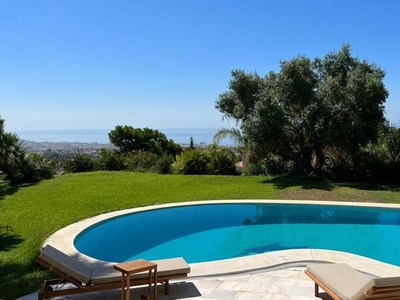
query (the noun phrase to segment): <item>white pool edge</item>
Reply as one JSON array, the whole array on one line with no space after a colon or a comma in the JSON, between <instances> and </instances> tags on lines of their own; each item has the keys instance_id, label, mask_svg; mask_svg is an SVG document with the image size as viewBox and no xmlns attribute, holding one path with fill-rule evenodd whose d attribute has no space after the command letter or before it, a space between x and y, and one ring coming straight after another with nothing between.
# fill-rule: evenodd
<instances>
[{"instance_id":1,"label":"white pool edge","mask_svg":"<svg viewBox=\"0 0 400 300\"><path fill-rule=\"evenodd\" d=\"M320 249L295 249L270 252L237 258L200 263L192 263L190 276L207 276L232 273L238 273L253 269L265 268L282 265L286 263L308 263L311 261L323 261L337 263L346 263L359 270L379 276L394 276L400 274L400 267L395 266L365 257L345 252ZM79 252L74 245L74 240L76 236L88 227L107 219L127 214L144 211L158 209L181 206L209 204L244 203L264 203L297 204L325 205L394 208L400 209L400 205L394 204L326 201L287 200L239 199L241 200L219 200L197 201L173 203L133 208L103 214L80 221L67 226L56 232L46 239L43 245L49 244L70 256L74 256L81 261L87 262L94 266L102 266L107 267L112 266L116 262L108 262L95 259Z\"/></svg>"}]
</instances>

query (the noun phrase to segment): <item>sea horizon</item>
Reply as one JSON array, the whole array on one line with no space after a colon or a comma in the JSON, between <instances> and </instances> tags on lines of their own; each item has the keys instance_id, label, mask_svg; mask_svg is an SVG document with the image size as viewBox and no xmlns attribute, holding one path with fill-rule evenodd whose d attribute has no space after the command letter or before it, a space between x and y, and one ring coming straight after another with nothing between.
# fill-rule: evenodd
<instances>
[{"instance_id":1,"label":"sea horizon","mask_svg":"<svg viewBox=\"0 0 400 300\"><path fill-rule=\"evenodd\" d=\"M63 129L59 130L51 129L46 129L44 130L16 130L12 132L16 134L22 140L37 142L52 142L57 143L61 142L78 143L90 143L109 144L108 134L112 129ZM215 133L218 131L218 128L172 128L168 129L157 129L161 132L166 135L168 140L172 139L176 144L189 144L192 136L194 144L212 144ZM232 141L225 139L219 144L224 145L232 145Z\"/></svg>"}]
</instances>

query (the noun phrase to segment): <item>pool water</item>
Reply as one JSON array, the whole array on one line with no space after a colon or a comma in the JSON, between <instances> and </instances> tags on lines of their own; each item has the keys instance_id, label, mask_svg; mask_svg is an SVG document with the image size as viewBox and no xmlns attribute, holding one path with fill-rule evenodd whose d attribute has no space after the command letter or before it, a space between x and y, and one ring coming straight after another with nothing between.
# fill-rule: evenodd
<instances>
[{"instance_id":1,"label":"pool water","mask_svg":"<svg viewBox=\"0 0 400 300\"><path fill-rule=\"evenodd\" d=\"M150 260L181 256L190 263L218 260L239 257L273 251L289 249L324 249L344 251L368 257L400 266L400 210L394 209L321 205L231 203L227 204L214 204L181 206L151 210L123 215L100 222L86 229L77 236L74 243L78 251L97 259L115 262L122 262L140 258Z\"/></svg>"}]
</instances>

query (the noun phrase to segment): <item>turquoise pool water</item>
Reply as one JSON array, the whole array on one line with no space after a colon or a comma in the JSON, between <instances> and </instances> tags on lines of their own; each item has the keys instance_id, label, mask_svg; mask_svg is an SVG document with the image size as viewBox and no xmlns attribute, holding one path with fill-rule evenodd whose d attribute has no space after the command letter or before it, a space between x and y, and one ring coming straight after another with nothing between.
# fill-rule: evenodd
<instances>
[{"instance_id":1,"label":"turquoise pool water","mask_svg":"<svg viewBox=\"0 0 400 300\"><path fill-rule=\"evenodd\" d=\"M181 256L190 263L227 259L272 251L288 249L303 249L312 248L344 251L368 257L400 266L400 210L395 209L318 205L231 203L182 206L151 210L123 215L100 222L86 229L76 237L74 243L77 250L91 257L106 261L121 262L141 258L150 260Z\"/></svg>"}]
</instances>

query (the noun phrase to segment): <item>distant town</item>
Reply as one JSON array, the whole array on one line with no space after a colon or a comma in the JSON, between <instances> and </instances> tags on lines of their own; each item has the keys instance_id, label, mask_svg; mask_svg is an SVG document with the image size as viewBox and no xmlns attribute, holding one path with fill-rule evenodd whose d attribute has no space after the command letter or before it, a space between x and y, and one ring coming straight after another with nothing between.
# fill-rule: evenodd
<instances>
[{"instance_id":1,"label":"distant town","mask_svg":"<svg viewBox=\"0 0 400 300\"><path fill-rule=\"evenodd\" d=\"M55 152L62 154L69 153L79 153L91 155L95 155L99 153L101 149L112 150L119 148L110 143L104 144L95 142L91 143L73 142L38 142L26 140L22 140L22 145L26 148L28 152L42 153ZM195 147L204 148L208 145L205 143L201 143L199 144L195 144ZM189 144L179 144L184 148L189 147Z\"/></svg>"},{"instance_id":2,"label":"distant town","mask_svg":"<svg viewBox=\"0 0 400 300\"><path fill-rule=\"evenodd\" d=\"M43 153L41 152L56 151L78 152L87 151L92 151L96 152L102 149L116 149L117 147L112 144L108 143L109 144L103 144L95 142L91 143L73 142L37 142L33 141L23 140L23 146L26 147L27 151L32 152Z\"/></svg>"}]
</instances>

